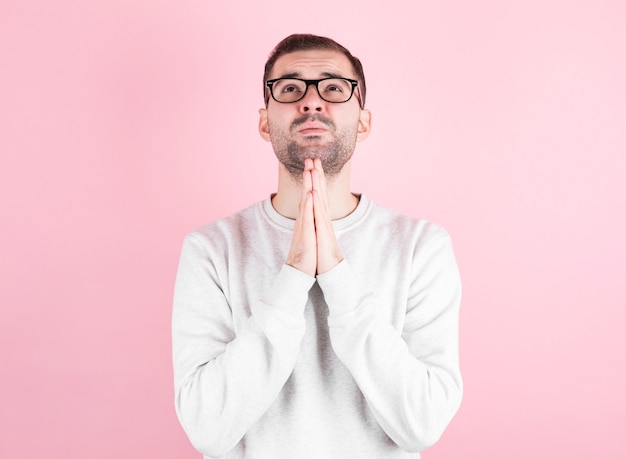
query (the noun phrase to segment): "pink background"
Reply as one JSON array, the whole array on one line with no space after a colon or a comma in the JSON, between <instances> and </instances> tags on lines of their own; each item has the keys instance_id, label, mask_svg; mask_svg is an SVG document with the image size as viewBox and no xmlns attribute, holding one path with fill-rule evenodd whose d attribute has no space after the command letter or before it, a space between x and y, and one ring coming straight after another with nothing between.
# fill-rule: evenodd
<instances>
[{"instance_id":1,"label":"pink background","mask_svg":"<svg viewBox=\"0 0 626 459\"><path fill-rule=\"evenodd\" d=\"M270 146L257 135L257 110L261 105L261 70L269 50L288 33L309 32L332 36L363 58L375 127L369 139L358 146L353 169L354 190L365 192L379 203L438 222L452 233L464 282L461 355L466 388L463 407L439 443L423 455L428 459L624 458L626 417L626 286L626 5L622 0L520 1L321 2L102 1L1 1L0 6L0 209L1 215L0 456L8 458L197 458L174 415L169 326L173 285L183 235L194 228L264 198L276 188L276 163Z\"/></svg>"}]
</instances>

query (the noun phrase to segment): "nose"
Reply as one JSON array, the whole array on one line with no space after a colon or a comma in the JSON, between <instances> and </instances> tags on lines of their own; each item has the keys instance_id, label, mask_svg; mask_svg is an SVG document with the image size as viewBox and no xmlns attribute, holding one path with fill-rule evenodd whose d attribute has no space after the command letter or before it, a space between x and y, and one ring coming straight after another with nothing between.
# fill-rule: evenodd
<instances>
[{"instance_id":1,"label":"nose","mask_svg":"<svg viewBox=\"0 0 626 459\"><path fill-rule=\"evenodd\" d=\"M300 111L303 113L307 113L313 111L318 112L322 112L324 109L324 102L319 95L318 91L315 84L309 84L306 90L305 95L300 101Z\"/></svg>"}]
</instances>

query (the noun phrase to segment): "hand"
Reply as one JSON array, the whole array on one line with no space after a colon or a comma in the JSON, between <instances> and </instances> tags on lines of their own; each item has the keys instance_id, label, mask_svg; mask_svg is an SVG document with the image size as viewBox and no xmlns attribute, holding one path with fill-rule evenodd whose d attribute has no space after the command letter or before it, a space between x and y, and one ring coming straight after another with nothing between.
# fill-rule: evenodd
<instances>
[{"instance_id":1,"label":"hand","mask_svg":"<svg viewBox=\"0 0 626 459\"><path fill-rule=\"evenodd\" d=\"M303 174L303 183L301 199L299 205L299 214L296 219L293 236L290 249L286 261L287 264L313 277L316 273L317 264L316 241L315 227L313 207L312 179L310 170L313 168L313 163L309 158L305 162L305 166Z\"/></svg>"},{"instance_id":2,"label":"hand","mask_svg":"<svg viewBox=\"0 0 626 459\"><path fill-rule=\"evenodd\" d=\"M334 231L328 208L328 196L326 190L326 181L321 161L318 157L313 162L313 169L310 171L312 184L314 221L317 246L317 259L316 274L322 274L330 270L343 259Z\"/></svg>"},{"instance_id":3,"label":"hand","mask_svg":"<svg viewBox=\"0 0 626 459\"><path fill-rule=\"evenodd\" d=\"M326 182L322 165L319 159L306 159L303 174L303 183L301 200L299 206L299 214L296 219L291 247L285 263L313 277L317 274L322 274L330 270L343 259L336 238L328 209L328 199L326 189Z\"/></svg>"}]
</instances>

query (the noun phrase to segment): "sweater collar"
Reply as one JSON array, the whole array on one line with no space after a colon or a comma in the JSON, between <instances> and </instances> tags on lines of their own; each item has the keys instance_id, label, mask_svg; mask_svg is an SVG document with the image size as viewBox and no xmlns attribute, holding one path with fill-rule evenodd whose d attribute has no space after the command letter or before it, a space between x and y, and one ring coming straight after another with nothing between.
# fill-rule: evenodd
<instances>
[{"instance_id":1,"label":"sweater collar","mask_svg":"<svg viewBox=\"0 0 626 459\"><path fill-rule=\"evenodd\" d=\"M336 232L340 232L348 230L357 225L362 221L369 212L373 204L364 194L355 194L359 201L354 211L345 217L337 220L333 220L333 227ZM271 196L259 203L259 209L264 218L271 224L285 230L293 231L295 224L295 220L283 216L275 210L271 202Z\"/></svg>"}]
</instances>

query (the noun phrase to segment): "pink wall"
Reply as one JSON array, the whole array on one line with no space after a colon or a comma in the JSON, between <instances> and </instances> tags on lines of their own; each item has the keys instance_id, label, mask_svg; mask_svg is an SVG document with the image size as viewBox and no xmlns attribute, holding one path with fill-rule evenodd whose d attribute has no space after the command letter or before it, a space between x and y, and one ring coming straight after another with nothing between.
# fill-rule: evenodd
<instances>
[{"instance_id":1,"label":"pink wall","mask_svg":"<svg viewBox=\"0 0 626 459\"><path fill-rule=\"evenodd\" d=\"M462 354L466 393L462 409L438 445L423 455L427 459L626 458L622 437L626 421L626 339L623 330L626 317L626 7L623 1L492 1L384 2L372 6L360 1L335 2L332 6L288 2L179 2L126 0L33 2L3 1L0 5L0 143L1 278L0 456L8 458L197 458L174 417L169 327L172 289L182 238L187 231L265 197L275 188L276 168L272 150L256 133L263 61L274 44L289 33L303 31L333 36L364 60L375 127L371 137L358 147L353 172L355 191L363 191L382 204L441 223L452 233L463 277Z\"/></svg>"}]
</instances>

